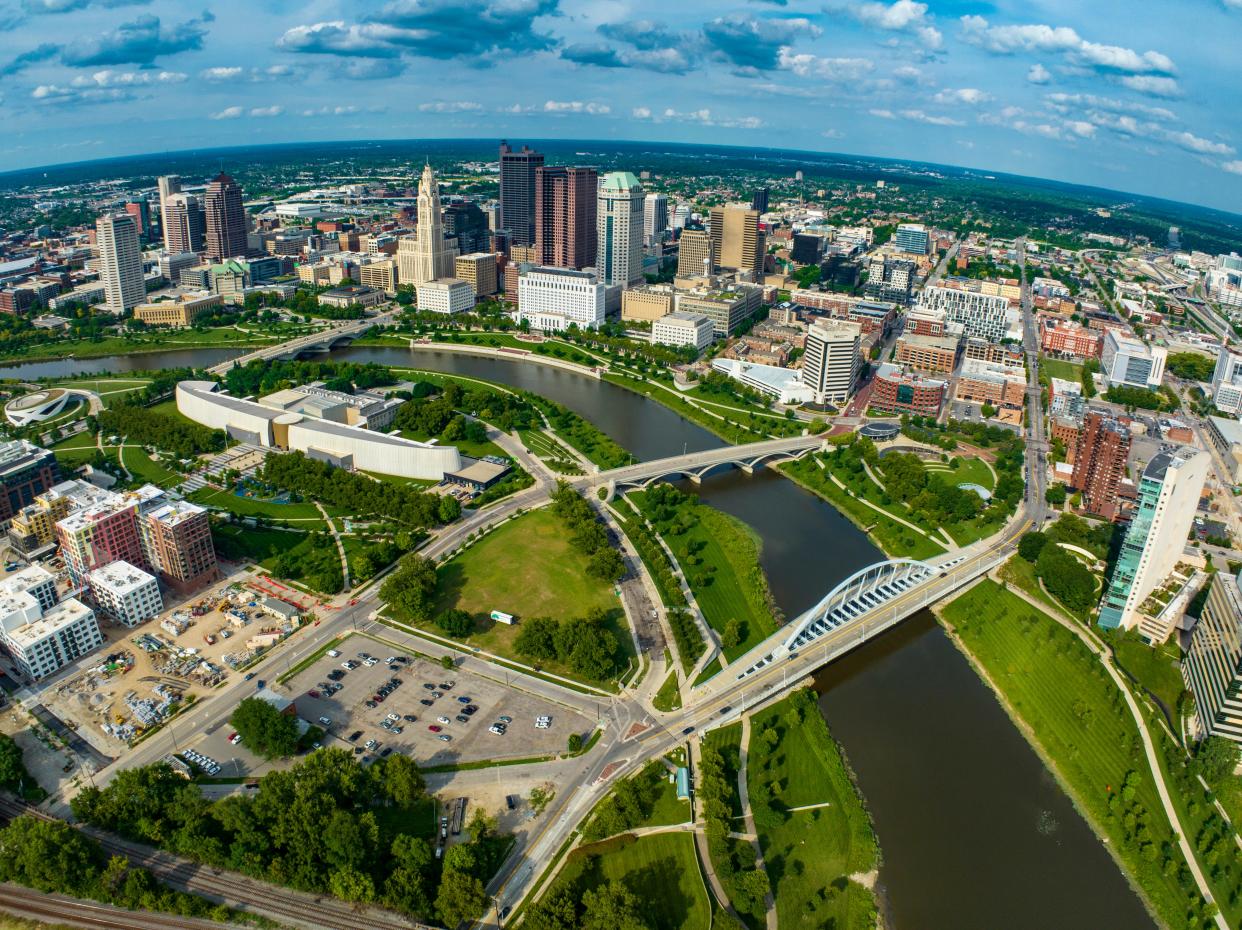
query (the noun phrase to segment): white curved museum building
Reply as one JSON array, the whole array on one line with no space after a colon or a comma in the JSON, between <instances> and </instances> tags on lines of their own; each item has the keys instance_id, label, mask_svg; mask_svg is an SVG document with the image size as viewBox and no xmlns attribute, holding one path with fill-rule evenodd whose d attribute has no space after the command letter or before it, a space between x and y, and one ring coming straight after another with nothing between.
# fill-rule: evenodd
<instances>
[{"instance_id":1,"label":"white curved museum building","mask_svg":"<svg viewBox=\"0 0 1242 930\"><path fill-rule=\"evenodd\" d=\"M181 381L176 388L177 407L182 414L203 425L223 430L236 440L283 451L300 451L311 457L342 467L424 480L441 480L445 474L459 471L462 463L457 447L414 441L350 425L321 419L305 413L273 409L258 402L236 398L219 391L217 383L208 381Z\"/></svg>"},{"instance_id":2,"label":"white curved museum building","mask_svg":"<svg viewBox=\"0 0 1242 930\"><path fill-rule=\"evenodd\" d=\"M77 402L73 392L59 387L23 395L8 402L4 407L5 416L12 425L21 426L46 420L60 414L71 401Z\"/></svg>"}]
</instances>

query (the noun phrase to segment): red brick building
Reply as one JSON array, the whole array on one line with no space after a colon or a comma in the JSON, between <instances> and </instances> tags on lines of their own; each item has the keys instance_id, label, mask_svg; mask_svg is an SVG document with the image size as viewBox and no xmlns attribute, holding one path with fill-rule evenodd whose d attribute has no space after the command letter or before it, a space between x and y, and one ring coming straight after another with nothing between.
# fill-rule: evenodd
<instances>
[{"instance_id":1,"label":"red brick building","mask_svg":"<svg viewBox=\"0 0 1242 930\"><path fill-rule=\"evenodd\" d=\"M1061 320L1044 318L1041 325L1041 347L1045 352L1071 355L1084 358L1098 358L1101 351L1103 335L1099 329L1089 329L1075 323Z\"/></svg>"},{"instance_id":2,"label":"red brick building","mask_svg":"<svg viewBox=\"0 0 1242 930\"><path fill-rule=\"evenodd\" d=\"M1115 419L1091 412L1085 418L1077 443L1071 487L1083 493L1084 510L1114 522L1122 514L1118 494L1119 485L1124 477L1131 443L1131 435L1127 427Z\"/></svg>"},{"instance_id":3,"label":"red brick building","mask_svg":"<svg viewBox=\"0 0 1242 930\"><path fill-rule=\"evenodd\" d=\"M868 406L889 413L908 413L914 415L937 416L945 398L946 384L943 380L925 378L906 373L896 366L883 364L874 376Z\"/></svg>"}]
</instances>

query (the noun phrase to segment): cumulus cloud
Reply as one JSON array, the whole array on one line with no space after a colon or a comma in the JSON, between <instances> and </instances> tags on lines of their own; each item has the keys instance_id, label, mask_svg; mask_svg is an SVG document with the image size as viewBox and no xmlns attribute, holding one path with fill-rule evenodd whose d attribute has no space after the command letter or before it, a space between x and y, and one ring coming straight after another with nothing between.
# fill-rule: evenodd
<instances>
[{"instance_id":1,"label":"cumulus cloud","mask_svg":"<svg viewBox=\"0 0 1242 930\"><path fill-rule=\"evenodd\" d=\"M137 5L147 5L151 0L23 0L22 7L25 12L33 15L48 14L59 14L79 11L91 6L103 8L116 8Z\"/></svg>"},{"instance_id":2,"label":"cumulus cloud","mask_svg":"<svg viewBox=\"0 0 1242 930\"><path fill-rule=\"evenodd\" d=\"M652 111L647 107L634 107L631 112L632 117L636 119L650 119L652 115Z\"/></svg>"},{"instance_id":3,"label":"cumulus cloud","mask_svg":"<svg viewBox=\"0 0 1242 930\"><path fill-rule=\"evenodd\" d=\"M874 63L868 59L858 58L837 58L821 57L807 53L794 53L787 47L779 49L778 58L779 69L789 71L801 77L814 77L830 81L849 81L861 79L874 71Z\"/></svg>"},{"instance_id":4,"label":"cumulus cloud","mask_svg":"<svg viewBox=\"0 0 1242 930\"><path fill-rule=\"evenodd\" d=\"M374 59L389 59L407 55L444 60L466 58L476 64L488 64L498 56L553 49L556 40L535 28L534 19L557 13L557 0L506 0L500 3L480 5L469 0L392 0L357 24L336 20L293 26L277 40L277 46L285 51Z\"/></svg>"},{"instance_id":5,"label":"cumulus cloud","mask_svg":"<svg viewBox=\"0 0 1242 930\"><path fill-rule=\"evenodd\" d=\"M203 69L198 74L199 79L211 83L254 82L260 82L280 80L294 75L296 71L293 67L286 65L274 65L263 68L234 66L220 66Z\"/></svg>"},{"instance_id":6,"label":"cumulus cloud","mask_svg":"<svg viewBox=\"0 0 1242 930\"><path fill-rule=\"evenodd\" d=\"M997 54L1015 54L1021 52L1047 52L1061 54L1074 64L1116 74L1142 74L1171 75L1176 72L1176 65L1167 55L1153 50L1141 52L1124 47L1097 43L1086 40L1070 27L1055 27L1043 24L991 25L983 16L967 15L961 18L963 40Z\"/></svg>"},{"instance_id":7,"label":"cumulus cloud","mask_svg":"<svg viewBox=\"0 0 1242 930\"><path fill-rule=\"evenodd\" d=\"M975 88L960 88L956 89L944 88L933 97L935 103L948 105L955 104L963 104L973 106L978 106L992 99L990 94Z\"/></svg>"},{"instance_id":8,"label":"cumulus cloud","mask_svg":"<svg viewBox=\"0 0 1242 930\"><path fill-rule=\"evenodd\" d=\"M633 20L601 25L596 30L606 37L633 45L636 49L649 50L670 48L686 43L686 38L651 20Z\"/></svg>"},{"instance_id":9,"label":"cumulus cloud","mask_svg":"<svg viewBox=\"0 0 1242 930\"><path fill-rule=\"evenodd\" d=\"M560 58L579 64L608 68L637 68L656 72L681 74L691 70L691 63L680 49L673 48L655 49L617 49L601 43L579 43L562 48Z\"/></svg>"},{"instance_id":10,"label":"cumulus cloud","mask_svg":"<svg viewBox=\"0 0 1242 930\"><path fill-rule=\"evenodd\" d=\"M302 111L301 115L305 117L336 116L351 115L362 111L357 106L349 105L341 105L332 107L327 106L323 106L316 109L307 109Z\"/></svg>"},{"instance_id":11,"label":"cumulus cloud","mask_svg":"<svg viewBox=\"0 0 1242 930\"><path fill-rule=\"evenodd\" d=\"M1167 76L1141 75L1126 75L1119 78L1119 83L1128 88L1137 92L1157 97L1168 98L1180 97L1182 93L1181 87L1175 79Z\"/></svg>"},{"instance_id":12,"label":"cumulus cloud","mask_svg":"<svg viewBox=\"0 0 1242 930\"><path fill-rule=\"evenodd\" d=\"M479 103L467 101L456 101L454 102L432 102L420 104L418 108L421 112L450 113L455 113L481 111L483 107Z\"/></svg>"},{"instance_id":13,"label":"cumulus cloud","mask_svg":"<svg viewBox=\"0 0 1242 930\"><path fill-rule=\"evenodd\" d=\"M1028 82L1035 84L1048 84L1051 80L1051 74L1042 64L1036 63L1028 70L1027 77Z\"/></svg>"},{"instance_id":14,"label":"cumulus cloud","mask_svg":"<svg viewBox=\"0 0 1242 930\"><path fill-rule=\"evenodd\" d=\"M715 115L709 108L686 111L679 111L673 108L667 108L659 112L653 112L649 107L635 107L631 113L634 118L648 120L658 123L667 122L683 122L723 128L756 129L764 126L763 120L755 116L745 116L727 117Z\"/></svg>"},{"instance_id":15,"label":"cumulus cloud","mask_svg":"<svg viewBox=\"0 0 1242 930\"><path fill-rule=\"evenodd\" d=\"M72 43L62 47L60 57L64 64L76 67L83 67L126 64L149 66L158 58L182 52L201 49L214 15L205 10L200 16L175 25L165 25L158 16L144 15L93 38Z\"/></svg>"},{"instance_id":16,"label":"cumulus cloud","mask_svg":"<svg viewBox=\"0 0 1242 930\"><path fill-rule=\"evenodd\" d=\"M573 101L563 101L547 100L543 106L543 111L550 113L585 113L593 115L602 115L610 113L612 108L608 105L593 102Z\"/></svg>"},{"instance_id":17,"label":"cumulus cloud","mask_svg":"<svg viewBox=\"0 0 1242 930\"><path fill-rule=\"evenodd\" d=\"M269 118L279 116L284 112L282 106L276 105L252 108L249 111L249 116L257 118Z\"/></svg>"},{"instance_id":18,"label":"cumulus cloud","mask_svg":"<svg viewBox=\"0 0 1242 930\"><path fill-rule=\"evenodd\" d=\"M1075 93L1050 93L1045 98L1049 107L1063 113L1068 112L1072 109L1085 110L1096 110L1112 113L1137 114L1156 119L1170 121L1176 119L1176 114L1166 108L1091 94Z\"/></svg>"},{"instance_id":19,"label":"cumulus cloud","mask_svg":"<svg viewBox=\"0 0 1242 930\"><path fill-rule=\"evenodd\" d=\"M161 85L171 85L185 82L189 78L186 74L178 72L118 72L110 70L101 70L88 75L78 75L68 85L46 84L36 86L31 93L31 98L41 103L63 105L111 102L138 99L146 95L140 93L143 89Z\"/></svg>"},{"instance_id":20,"label":"cumulus cloud","mask_svg":"<svg viewBox=\"0 0 1242 930\"><path fill-rule=\"evenodd\" d=\"M770 71L778 67L782 48L791 45L799 36L818 37L822 30L805 18L773 19L760 19L744 14L733 14L728 16L716 18L703 26L703 36L714 56L746 72Z\"/></svg>"},{"instance_id":21,"label":"cumulus cloud","mask_svg":"<svg viewBox=\"0 0 1242 930\"><path fill-rule=\"evenodd\" d=\"M891 109L879 108L868 109L869 115L888 120L902 120L938 126L961 126L965 125L964 121L949 116L937 114L930 114L921 109L903 109L895 112Z\"/></svg>"},{"instance_id":22,"label":"cumulus cloud","mask_svg":"<svg viewBox=\"0 0 1242 930\"><path fill-rule=\"evenodd\" d=\"M943 43L943 35L931 23L931 17L927 16L928 4L909 0L896 0L892 5L879 2L865 2L846 8L846 12L860 23L884 31L909 33L917 36L924 46L931 50L939 49Z\"/></svg>"},{"instance_id":23,"label":"cumulus cloud","mask_svg":"<svg viewBox=\"0 0 1242 930\"><path fill-rule=\"evenodd\" d=\"M245 112L243 107L239 106L230 106L220 111L210 114L210 119L215 120L226 120L241 118Z\"/></svg>"},{"instance_id":24,"label":"cumulus cloud","mask_svg":"<svg viewBox=\"0 0 1242 930\"><path fill-rule=\"evenodd\" d=\"M1231 160L1221 164L1222 169L1231 173L1242 175L1242 160Z\"/></svg>"}]
</instances>

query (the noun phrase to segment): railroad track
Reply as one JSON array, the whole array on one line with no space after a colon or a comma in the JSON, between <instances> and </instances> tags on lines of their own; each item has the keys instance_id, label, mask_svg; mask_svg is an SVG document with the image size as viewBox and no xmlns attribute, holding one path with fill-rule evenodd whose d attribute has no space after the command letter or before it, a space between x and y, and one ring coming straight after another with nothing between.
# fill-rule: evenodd
<instances>
[{"instance_id":1,"label":"railroad track","mask_svg":"<svg viewBox=\"0 0 1242 930\"><path fill-rule=\"evenodd\" d=\"M328 896L320 896L278 887L237 873L220 870L171 855L90 827L79 827L81 831L99 843L108 854L125 856L133 865L147 869L157 878L174 888L199 895L213 901L268 916L290 926L310 930L356 930L359 926L372 930L433 930L393 912L370 908L358 908ZM50 821L59 819L44 811L7 796L0 796L0 817L7 821L23 814Z\"/></svg>"},{"instance_id":2,"label":"railroad track","mask_svg":"<svg viewBox=\"0 0 1242 930\"><path fill-rule=\"evenodd\" d=\"M106 928L110 930L221 930L222 925L214 921L150 912L135 912L112 906L56 894L46 894L13 884L0 884L0 911L24 918L88 928Z\"/></svg>"}]
</instances>

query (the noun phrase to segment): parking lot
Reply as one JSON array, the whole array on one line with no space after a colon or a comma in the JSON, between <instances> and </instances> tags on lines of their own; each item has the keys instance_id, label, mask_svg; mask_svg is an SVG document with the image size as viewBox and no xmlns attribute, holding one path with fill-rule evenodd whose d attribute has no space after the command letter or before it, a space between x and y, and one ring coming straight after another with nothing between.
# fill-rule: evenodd
<instances>
[{"instance_id":1,"label":"parking lot","mask_svg":"<svg viewBox=\"0 0 1242 930\"><path fill-rule=\"evenodd\" d=\"M423 766L548 755L565 750L570 733L589 734L594 722L572 710L490 679L458 669L449 671L409 654L405 663L381 661L399 656L391 647L364 636L350 636L337 648L340 656L325 655L281 686L269 681L268 687L294 700L298 717L320 727L320 717L329 720L322 745L350 749L365 761L375 760L388 751L409 754ZM192 747L221 764L220 777L259 775L273 767L241 746L228 742L232 729L225 723ZM385 696L380 690L395 678L402 682ZM335 694L324 693L323 683L340 686ZM504 733L489 732L489 727L504 722ZM368 666L359 653L369 654L375 662ZM540 716L549 718L546 727L536 726ZM344 673L336 683L330 677L338 671ZM346 661L357 666L348 670L341 667ZM473 714L466 714L467 707L478 708Z\"/></svg>"}]
</instances>

